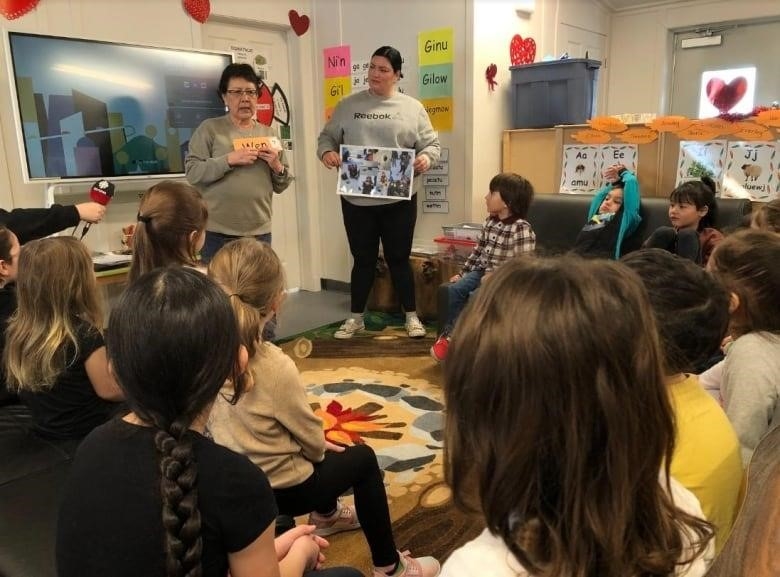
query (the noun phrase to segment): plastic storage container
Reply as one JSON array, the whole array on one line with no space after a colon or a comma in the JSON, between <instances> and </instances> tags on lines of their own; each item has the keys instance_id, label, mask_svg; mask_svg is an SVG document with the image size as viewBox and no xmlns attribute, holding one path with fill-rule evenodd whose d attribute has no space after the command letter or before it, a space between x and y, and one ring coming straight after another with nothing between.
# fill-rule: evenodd
<instances>
[{"instance_id":1,"label":"plastic storage container","mask_svg":"<svg viewBox=\"0 0 780 577\"><path fill-rule=\"evenodd\" d=\"M544 128L562 124L581 124L592 118L595 112L599 61L587 59L565 59L510 67L512 82L512 107L514 128Z\"/></svg>"},{"instance_id":2,"label":"plastic storage container","mask_svg":"<svg viewBox=\"0 0 780 577\"><path fill-rule=\"evenodd\" d=\"M476 241L466 239L441 236L435 238L434 241L437 245L439 258L446 260L451 260L462 264L468 257L477 245Z\"/></svg>"},{"instance_id":3,"label":"plastic storage container","mask_svg":"<svg viewBox=\"0 0 780 577\"><path fill-rule=\"evenodd\" d=\"M452 238L458 238L476 241L478 240L482 229L482 223L458 223L460 224L442 226L443 234L445 237Z\"/></svg>"}]
</instances>

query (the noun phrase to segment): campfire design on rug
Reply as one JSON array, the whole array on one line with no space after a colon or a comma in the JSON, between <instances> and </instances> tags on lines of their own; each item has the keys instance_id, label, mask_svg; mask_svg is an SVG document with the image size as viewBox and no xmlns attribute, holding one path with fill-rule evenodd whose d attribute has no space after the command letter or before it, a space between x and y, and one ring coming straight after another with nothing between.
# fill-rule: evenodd
<instances>
[{"instance_id":1,"label":"campfire design on rug","mask_svg":"<svg viewBox=\"0 0 780 577\"><path fill-rule=\"evenodd\" d=\"M323 421L326 437L331 441L342 444L368 444L374 449L383 472L389 500L417 494L419 506L436 506L449 499L449 492L442 487L443 406L440 389L421 379L412 379L401 373L344 368L338 369L304 371L302 375L313 408Z\"/></svg>"}]
</instances>

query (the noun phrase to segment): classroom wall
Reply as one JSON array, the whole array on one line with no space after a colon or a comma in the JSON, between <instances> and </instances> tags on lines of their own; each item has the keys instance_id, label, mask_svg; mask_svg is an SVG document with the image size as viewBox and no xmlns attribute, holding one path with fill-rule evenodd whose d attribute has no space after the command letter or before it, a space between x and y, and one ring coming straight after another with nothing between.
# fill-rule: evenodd
<instances>
[{"instance_id":1,"label":"classroom wall","mask_svg":"<svg viewBox=\"0 0 780 577\"><path fill-rule=\"evenodd\" d=\"M622 12L612 14L610 29L609 74L606 113L611 114L652 112L662 114L667 111L672 50L672 31L698 25L753 20L780 16L780 0L736 0L694 1Z\"/></svg>"}]
</instances>

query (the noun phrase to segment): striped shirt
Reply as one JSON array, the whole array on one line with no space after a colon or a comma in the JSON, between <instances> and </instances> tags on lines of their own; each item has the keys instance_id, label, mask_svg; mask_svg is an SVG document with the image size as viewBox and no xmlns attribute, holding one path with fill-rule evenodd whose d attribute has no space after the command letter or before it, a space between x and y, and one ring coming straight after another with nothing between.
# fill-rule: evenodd
<instances>
[{"instance_id":1,"label":"striped shirt","mask_svg":"<svg viewBox=\"0 0 780 577\"><path fill-rule=\"evenodd\" d=\"M477 246L473 250L463 266L463 273L479 270L490 272L511 258L526 253L532 252L535 247L535 234L527 221L514 216L501 220L496 217L489 216L484 223Z\"/></svg>"}]
</instances>

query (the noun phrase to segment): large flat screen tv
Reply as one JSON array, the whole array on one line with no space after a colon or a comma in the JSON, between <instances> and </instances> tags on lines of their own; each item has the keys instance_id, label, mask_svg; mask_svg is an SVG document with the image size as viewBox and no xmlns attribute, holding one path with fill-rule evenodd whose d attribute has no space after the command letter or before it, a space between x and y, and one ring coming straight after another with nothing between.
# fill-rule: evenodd
<instances>
[{"instance_id":1,"label":"large flat screen tv","mask_svg":"<svg viewBox=\"0 0 780 577\"><path fill-rule=\"evenodd\" d=\"M184 159L191 134L204 119L224 114L224 105L218 93L218 83L222 71L232 60L231 54L154 47L14 32L8 32L9 69L16 100L15 110L26 182L106 178L139 177L149 178L179 175L184 172Z\"/></svg>"}]
</instances>

